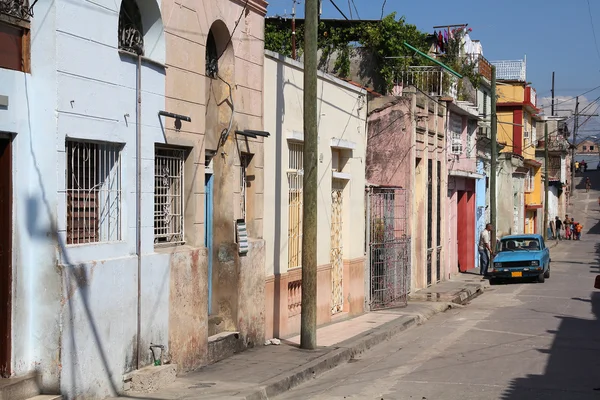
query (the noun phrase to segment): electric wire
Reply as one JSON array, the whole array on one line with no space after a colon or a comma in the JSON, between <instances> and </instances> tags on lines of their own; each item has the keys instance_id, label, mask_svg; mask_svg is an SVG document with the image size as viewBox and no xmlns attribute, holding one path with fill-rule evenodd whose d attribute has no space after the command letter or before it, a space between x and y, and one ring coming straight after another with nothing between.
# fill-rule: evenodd
<instances>
[{"instance_id":1,"label":"electric wire","mask_svg":"<svg viewBox=\"0 0 600 400\"><path fill-rule=\"evenodd\" d=\"M593 18L591 9L590 0L587 0L588 11L594 39L595 47L599 59L600 61L600 50L598 44Z\"/></svg>"}]
</instances>

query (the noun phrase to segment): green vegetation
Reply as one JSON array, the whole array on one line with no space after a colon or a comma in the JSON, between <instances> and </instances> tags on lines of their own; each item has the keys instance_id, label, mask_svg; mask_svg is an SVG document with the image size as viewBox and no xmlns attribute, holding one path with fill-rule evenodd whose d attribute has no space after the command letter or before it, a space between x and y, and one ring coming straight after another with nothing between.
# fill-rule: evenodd
<instances>
[{"instance_id":1,"label":"green vegetation","mask_svg":"<svg viewBox=\"0 0 600 400\"><path fill-rule=\"evenodd\" d=\"M429 49L428 34L418 30L415 25L407 24L404 17L397 18L395 12L378 21L356 23L330 24L320 21L319 32L320 68L326 69L340 77L347 79L350 75L351 59L355 51L361 48L369 50L373 57L364 61L377 73L384 83L383 91L389 91L393 86L396 72L415 65L425 66L432 65L431 61L417 55L403 45L405 41L426 54ZM461 42L466 32L462 28L454 31L454 38L449 42L447 54L440 56L439 60L470 80L473 86L477 88L481 79L476 70L476 64L467 61L461 53ZM289 57L292 55L292 37L290 21L272 21L265 26L265 48ZM304 42L303 24L296 24L296 38L297 58L301 58ZM459 81L459 94L463 85Z\"/></svg>"}]
</instances>

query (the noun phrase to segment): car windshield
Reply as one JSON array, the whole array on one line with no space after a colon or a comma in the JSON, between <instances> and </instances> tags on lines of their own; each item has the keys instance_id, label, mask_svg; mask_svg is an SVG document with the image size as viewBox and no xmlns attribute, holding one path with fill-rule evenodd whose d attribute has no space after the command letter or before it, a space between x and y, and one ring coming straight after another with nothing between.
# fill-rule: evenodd
<instances>
[{"instance_id":1,"label":"car windshield","mask_svg":"<svg viewBox=\"0 0 600 400\"><path fill-rule=\"evenodd\" d=\"M500 244L500 251L533 251L541 249L540 245L539 240L530 238L512 238L510 239L503 239Z\"/></svg>"}]
</instances>

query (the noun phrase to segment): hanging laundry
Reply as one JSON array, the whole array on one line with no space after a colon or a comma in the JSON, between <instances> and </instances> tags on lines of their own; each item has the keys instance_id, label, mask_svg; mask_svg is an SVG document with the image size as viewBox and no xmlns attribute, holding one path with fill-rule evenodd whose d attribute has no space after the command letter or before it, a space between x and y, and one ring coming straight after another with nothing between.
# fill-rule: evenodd
<instances>
[{"instance_id":1,"label":"hanging laundry","mask_svg":"<svg viewBox=\"0 0 600 400\"><path fill-rule=\"evenodd\" d=\"M439 33L438 43L439 41L440 51L442 53L444 53L446 49L444 45L444 40L441 30Z\"/></svg>"},{"instance_id":2,"label":"hanging laundry","mask_svg":"<svg viewBox=\"0 0 600 400\"><path fill-rule=\"evenodd\" d=\"M435 46L436 53L437 52L439 52L439 44L437 32L435 29L433 35Z\"/></svg>"}]
</instances>

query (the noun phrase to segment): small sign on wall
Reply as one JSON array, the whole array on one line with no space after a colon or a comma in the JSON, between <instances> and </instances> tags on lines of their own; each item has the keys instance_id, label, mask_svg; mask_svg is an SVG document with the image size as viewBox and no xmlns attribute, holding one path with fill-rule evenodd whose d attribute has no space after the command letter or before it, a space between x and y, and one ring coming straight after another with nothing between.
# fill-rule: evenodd
<instances>
[{"instance_id":1,"label":"small sign on wall","mask_svg":"<svg viewBox=\"0 0 600 400\"><path fill-rule=\"evenodd\" d=\"M244 219L238 219L236 222L236 236L238 247L238 251L239 255L246 255L249 249L247 229L246 224Z\"/></svg>"}]
</instances>

